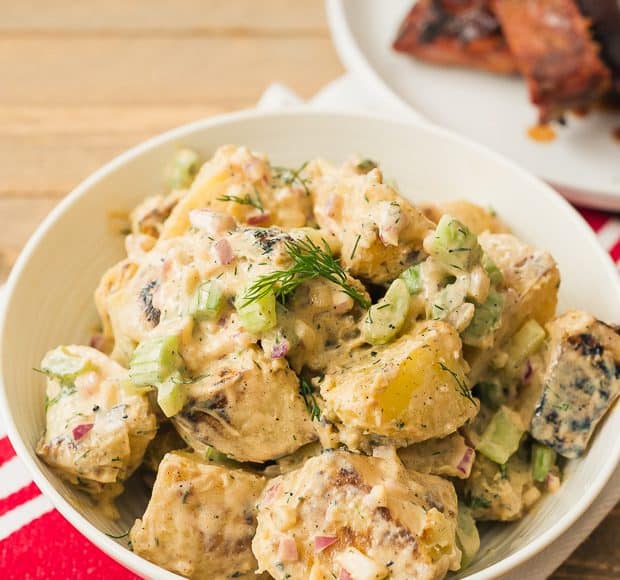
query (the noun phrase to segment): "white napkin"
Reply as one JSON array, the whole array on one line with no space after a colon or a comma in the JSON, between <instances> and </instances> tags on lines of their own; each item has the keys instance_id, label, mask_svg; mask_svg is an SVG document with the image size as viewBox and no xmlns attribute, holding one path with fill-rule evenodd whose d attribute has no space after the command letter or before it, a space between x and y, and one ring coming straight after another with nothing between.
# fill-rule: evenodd
<instances>
[{"instance_id":1,"label":"white napkin","mask_svg":"<svg viewBox=\"0 0 620 580\"><path fill-rule=\"evenodd\" d=\"M620 469L619 467L596 500L573 527L535 557L503 578L503 580L522 580L526 577L531 580L544 579L551 575L591 533L620 500ZM331 110L362 111L370 111L401 119L405 118L423 123L430 122L408 108L398 108L389 105L367 85L357 79L349 73L329 83L306 103L311 108L327 108ZM291 90L279 83L274 83L266 89L257 104L257 108L265 110L274 110L303 104L303 100Z\"/></svg>"}]
</instances>

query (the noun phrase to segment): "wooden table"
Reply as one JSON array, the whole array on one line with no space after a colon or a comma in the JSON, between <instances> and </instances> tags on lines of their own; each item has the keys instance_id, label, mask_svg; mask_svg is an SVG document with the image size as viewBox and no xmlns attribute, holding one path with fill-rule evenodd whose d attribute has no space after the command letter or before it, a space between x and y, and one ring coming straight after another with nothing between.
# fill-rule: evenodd
<instances>
[{"instance_id":1,"label":"wooden table","mask_svg":"<svg viewBox=\"0 0 620 580\"><path fill-rule=\"evenodd\" d=\"M344 71L331 44L321 0L113 0L90 2L82 0L0 0L0 283L5 280L24 242L55 204L89 173L122 151L155 134L191 120L253 105L266 87L277 79L307 98ZM620 576L620 552L616 534L620 534L620 506L616 508L592 536L553 577L557 579L606 579Z\"/></svg>"}]
</instances>

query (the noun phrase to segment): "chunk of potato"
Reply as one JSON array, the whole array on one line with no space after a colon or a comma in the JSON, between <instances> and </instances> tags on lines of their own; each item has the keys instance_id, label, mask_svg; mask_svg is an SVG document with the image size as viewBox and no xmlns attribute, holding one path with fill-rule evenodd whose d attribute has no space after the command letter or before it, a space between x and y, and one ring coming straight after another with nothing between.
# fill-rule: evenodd
<instances>
[{"instance_id":1,"label":"chunk of potato","mask_svg":"<svg viewBox=\"0 0 620 580\"><path fill-rule=\"evenodd\" d=\"M453 484L441 478L407 471L395 455L383 458L366 456L338 450L309 459L301 468L274 479L266 487L260 499L257 532L251 546L261 568L276 577L293 579L345 577L370 579L393 578L442 578L448 570L459 569L460 553L455 544L457 505Z\"/></svg>"},{"instance_id":2,"label":"chunk of potato","mask_svg":"<svg viewBox=\"0 0 620 580\"><path fill-rule=\"evenodd\" d=\"M450 215L467 226L475 235L479 235L484 232L499 233L510 233L509 228L499 219L495 213L476 204L465 200L451 200L440 203L425 203L421 204L421 208L426 216L435 223L439 222L440 218L445 214Z\"/></svg>"},{"instance_id":3,"label":"chunk of potato","mask_svg":"<svg viewBox=\"0 0 620 580\"><path fill-rule=\"evenodd\" d=\"M542 389L531 423L532 437L551 447L564 457L574 458L583 454L598 423L620 395L620 336L617 331L590 315L579 311L570 311L547 324L549 336L541 379Z\"/></svg>"},{"instance_id":4,"label":"chunk of potato","mask_svg":"<svg viewBox=\"0 0 620 580\"><path fill-rule=\"evenodd\" d=\"M127 380L127 371L104 354L91 347L71 345L51 350L42 361L42 369L48 374L46 396L46 431L37 446L37 454L64 479L96 497L105 495L109 500L123 491L121 484L135 471L142 461L147 446L156 434L157 421L145 394L128 394L121 384Z\"/></svg>"},{"instance_id":5,"label":"chunk of potato","mask_svg":"<svg viewBox=\"0 0 620 580\"><path fill-rule=\"evenodd\" d=\"M470 378L473 385L479 381L490 362L502 347L527 319L532 318L542 325L552 318L556 309L560 275L556 263L550 254L527 245L511 234L498 234L484 233L477 238L484 251L501 271L503 279L504 308L500 323L495 331L491 348L484 349L473 347L466 347L464 351L465 357L471 366Z\"/></svg>"},{"instance_id":6,"label":"chunk of potato","mask_svg":"<svg viewBox=\"0 0 620 580\"><path fill-rule=\"evenodd\" d=\"M343 168L342 172L331 172L316 180L313 192L315 217L320 227L336 235L342 243L341 262L354 276L377 283L389 283L415 261L422 247L422 240L432 228L432 223L412 204L400 196L394 188L384 183L380 171L376 168L366 174L358 175L347 173Z\"/></svg>"},{"instance_id":7,"label":"chunk of potato","mask_svg":"<svg viewBox=\"0 0 620 580\"><path fill-rule=\"evenodd\" d=\"M184 409L171 419L186 442L198 452L204 452L210 446L240 461L262 462L283 456L316 439L309 412L299 391L299 381L284 359L272 359L256 346L251 346L242 352L230 354L210 365L207 373L194 383L186 385L188 398Z\"/></svg>"},{"instance_id":8,"label":"chunk of potato","mask_svg":"<svg viewBox=\"0 0 620 580\"><path fill-rule=\"evenodd\" d=\"M241 470L233 470L201 461L195 454L184 452L171 452L164 457L160 465L150 501L143 517L137 520L131 530L130 537L134 552L150 561L171 571L193 579L223 580L231 577L256 578L257 563L250 548L256 527L256 503L265 483L264 478Z\"/></svg>"},{"instance_id":9,"label":"chunk of potato","mask_svg":"<svg viewBox=\"0 0 620 580\"><path fill-rule=\"evenodd\" d=\"M352 352L350 357L335 364L321 383L321 394L325 400L327 411L345 425L363 435L375 435L387 437L400 445L448 435L477 413L478 401L472 398L466 384L467 365L461 357L461 341L453 327L441 321L428 321L415 326L412 331L390 344Z\"/></svg>"}]
</instances>

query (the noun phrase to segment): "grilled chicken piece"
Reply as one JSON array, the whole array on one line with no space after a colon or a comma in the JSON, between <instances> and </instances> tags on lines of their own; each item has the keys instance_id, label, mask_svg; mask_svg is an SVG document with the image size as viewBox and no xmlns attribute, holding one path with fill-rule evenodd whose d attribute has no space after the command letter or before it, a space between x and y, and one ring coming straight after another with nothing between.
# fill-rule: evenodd
<instances>
[{"instance_id":1,"label":"grilled chicken piece","mask_svg":"<svg viewBox=\"0 0 620 580\"><path fill-rule=\"evenodd\" d=\"M171 571L193 579L223 580L229 578L261 578L255 575L257 563L249 547L256 528L256 503L266 481L261 477L241 470L234 470L202 461L195 453L171 452L164 457L159 467L153 493L144 516L136 521L130 532L133 552Z\"/></svg>"},{"instance_id":2,"label":"grilled chicken piece","mask_svg":"<svg viewBox=\"0 0 620 580\"><path fill-rule=\"evenodd\" d=\"M610 85L610 72L599 56L599 46L592 40L588 20L581 15L573 0L492 0L491 6L500 23L509 47L520 71L527 80L532 102L539 107L539 122L545 123L562 116L567 110L586 106L598 99L607 91Z\"/></svg>"},{"instance_id":3,"label":"grilled chicken piece","mask_svg":"<svg viewBox=\"0 0 620 580\"><path fill-rule=\"evenodd\" d=\"M598 423L620 394L620 333L585 312L571 311L555 319L546 326L550 337L547 347L546 365L542 382L544 387L531 423L531 435L539 441L554 448L562 457L573 458L582 455Z\"/></svg>"},{"instance_id":4,"label":"grilled chicken piece","mask_svg":"<svg viewBox=\"0 0 620 580\"><path fill-rule=\"evenodd\" d=\"M620 3L616 0L579 0L579 4L583 13L591 20L595 38L600 43L602 56L605 62L611 70L613 78L612 87L616 99L620 100Z\"/></svg>"},{"instance_id":5,"label":"grilled chicken piece","mask_svg":"<svg viewBox=\"0 0 620 580\"><path fill-rule=\"evenodd\" d=\"M384 458L363 456L340 450L322 454L307 461L302 468L271 480L260 498L257 531L251 546L262 570L266 570L275 578L307 579L339 578L408 580L412 579L427 580L443 578L447 571L459 569L461 553L455 544L457 502L453 485L440 477L407 471L394 453Z\"/></svg>"},{"instance_id":6,"label":"grilled chicken piece","mask_svg":"<svg viewBox=\"0 0 620 580\"><path fill-rule=\"evenodd\" d=\"M479 68L493 72L509 74L517 72L517 67L502 35L499 23L489 8L490 0L421 0L415 4L401 25L393 46L397 50L430 62L446 65L458 65Z\"/></svg>"}]
</instances>

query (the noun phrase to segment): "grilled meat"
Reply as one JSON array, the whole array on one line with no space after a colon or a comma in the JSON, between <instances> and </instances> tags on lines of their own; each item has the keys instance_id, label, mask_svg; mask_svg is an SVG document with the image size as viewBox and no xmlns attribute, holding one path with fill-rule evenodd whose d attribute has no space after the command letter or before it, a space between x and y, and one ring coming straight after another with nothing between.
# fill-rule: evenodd
<instances>
[{"instance_id":1,"label":"grilled meat","mask_svg":"<svg viewBox=\"0 0 620 580\"><path fill-rule=\"evenodd\" d=\"M403 22L393 46L398 51L410 54L420 59L440 64L468 66L487 70L498 73L514 73L518 70L502 35L499 23L489 8L490 0L420 0L413 7Z\"/></svg>"},{"instance_id":2,"label":"grilled meat","mask_svg":"<svg viewBox=\"0 0 620 580\"><path fill-rule=\"evenodd\" d=\"M520 71L527 80L532 102L539 107L539 121L544 123L562 116L566 110L587 106L599 98L608 90L610 83L610 72L600 58L598 45L592 40L588 22L580 13L573 0L492 0L492 7L501 25L509 47Z\"/></svg>"},{"instance_id":3,"label":"grilled meat","mask_svg":"<svg viewBox=\"0 0 620 580\"><path fill-rule=\"evenodd\" d=\"M620 2L616 0L579 0L579 4L583 13L591 20L595 38L600 43L602 57L612 73L612 90L616 101L620 103Z\"/></svg>"}]
</instances>

